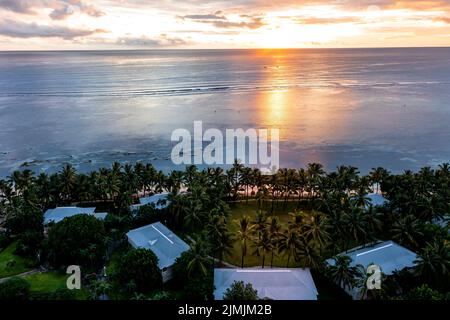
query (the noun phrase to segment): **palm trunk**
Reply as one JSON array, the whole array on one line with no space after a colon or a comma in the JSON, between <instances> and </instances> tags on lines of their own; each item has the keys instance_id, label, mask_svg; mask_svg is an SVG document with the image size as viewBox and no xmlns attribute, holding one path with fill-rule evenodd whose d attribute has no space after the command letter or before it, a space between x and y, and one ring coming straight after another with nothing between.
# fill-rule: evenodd
<instances>
[{"instance_id":1,"label":"palm trunk","mask_svg":"<svg viewBox=\"0 0 450 320\"><path fill-rule=\"evenodd\" d=\"M273 268L273 264L274 254L274 250L272 250L271 257L271 268Z\"/></svg>"}]
</instances>

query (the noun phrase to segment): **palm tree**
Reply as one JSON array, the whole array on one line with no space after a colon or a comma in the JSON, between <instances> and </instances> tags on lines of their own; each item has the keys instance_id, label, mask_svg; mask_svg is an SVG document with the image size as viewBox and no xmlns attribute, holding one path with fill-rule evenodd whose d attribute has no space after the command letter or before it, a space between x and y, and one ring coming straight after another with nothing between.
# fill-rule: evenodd
<instances>
[{"instance_id":1,"label":"palm tree","mask_svg":"<svg viewBox=\"0 0 450 320\"><path fill-rule=\"evenodd\" d=\"M239 159L235 159L233 165L231 169L227 171L227 173L231 182L233 198L237 198L238 194L241 184L242 176L242 172L244 168L244 166Z\"/></svg>"},{"instance_id":2,"label":"palm tree","mask_svg":"<svg viewBox=\"0 0 450 320\"><path fill-rule=\"evenodd\" d=\"M246 256L247 252L247 244L249 240L251 242L254 225L251 224L250 220L247 216L243 216L240 220L234 222L238 224L239 228L237 232L237 239L242 242L241 243L242 252L241 265L242 269L244 266L244 257Z\"/></svg>"},{"instance_id":3,"label":"palm tree","mask_svg":"<svg viewBox=\"0 0 450 320\"><path fill-rule=\"evenodd\" d=\"M267 253L272 251L272 242L269 236L268 230L264 230L259 236L260 237L256 238L254 244L256 249L255 254L256 252L257 256L262 256L262 268L264 268L265 264L265 258Z\"/></svg>"},{"instance_id":4,"label":"palm tree","mask_svg":"<svg viewBox=\"0 0 450 320\"><path fill-rule=\"evenodd\" d=\"M422 229L422 225L419 220L412 215L407 215L401 218L394 221L390 230L391 235L392 239L403 245L410 247L417 248L418 244L417 240L423 237Z\"/></svg>"},{"instance_id":5,"label":"palm tree","mask_svg":"<svg viewBox=\"0 0 450 320\"><path fill-rule=\"evenodd\" d=\"M316 211L312 211L304 220L303 227L302 225L303 234L308 242L312 241L317 244L319 248L319 252L322 252L322 250L330 240L330 235L327 231L329 227L328 224L328 220L326 216Z\"/></svg>"},{"instance_id":6,"label":"palm tree","mask_svg":"<svg viewBox=\"0 0 450 320\"><path fill-rule=\"evenodd\" d=\"M267 230L268 230L269 236L271 243L271 261L270 265L272 269L273 263L275 251L277 248L280 240L281 234L281 226L279 222L277 217L272 217L270 220Z\"/></svg>"},{"instance_id":7,"label":"palm tree","mask_svg":"<svg viewBox=\"0 0 450 320\"><path fill-rule=\"evenodd\" d=\"M68 202L70 202L76 182L76 174L75 170L72 166L71 164L66 164L63 168L60 174L61 184L61 192L63 196L64 199Z\"/></svg>"},{"instance_id":8,"label":"palm tree","mask_svg":"<svg viewBox=\"0 0 450 320\"><path fill-rule=\"evenodd\" d=\"M418 255L418 259L413 262L417 264L416 272L419 276L424 278L428 283L438 287L444 287L449 283L450 271L450 248L448 244L443 241L436 241L428 243L421 253Z\"/></svg>"},{"instance_id":9,"label":"palm tree","mask_svg":"<svg viewBox=\"0 0 450 320\"><path fill-rule=\"evenodd\" d=\"M357 284L357 280L361 275L360 269L356 266L351 266L352 261L350 257L345 255L339 255L334 257L333 256L334 263L327 266L326 271L327 276L334 282L338 284L342 288L350 290Z\"/></svg>"},{"instance_id":10,"label":"palm tree","mask_svg":"<svg viewBox=\"0 0 450 320\"><path fill-rule=\"evenodd\" d=\"M187 205L184 209L184 222L183 222L186 227L195 229L202 224L203 213L203 209L202 202L198 200L190 198L191 199L188 199Z\"/></svg>"},{"instance_id":11,"label":"palm tree","mask_svg":"<svg viewBox=\"0 0 450 320\"><path fill-rule=\"evenodd\" d=\"M300 236L299 239L296 252L296 259L302 267L312 268L314 269L319 268L322 264L322 258L319 251L318 246L314 241L308 241L305 236Z\"/></svg>"},{"instance_id":12,"label":"palm tree","mask_svg":"<svg viewBox=\"0 0 450 320\"><path fill-rule=\"evenodd\" d=\"M290 260L292 256L296 257L296 251L299 244L299 238L298 233L295 229L289 228L282 234L281 239L278 248L280 252L284 252L285 255L287 255L287 262L286 267L289 267Z\"/></svg>"},{"instance_id":13,"label":"palm tree","mask_svg":"<svg viewBox=\"0 0 450 320\"><path fill-rule=\"evenodd\" d=\"M254 230L257 235L258 239L262 238L261 237L261 234L266 230L267 226L267 218L266 213L260 210L258 211L257 212L255 218L253 221L251 221L254 226Z\"/></svg>"},{"instance_id":14,"label":"palm tree","mask_svg":"<svg viewBox=\"0 0 450 320\"><path fill-rule=\"evenodd\" d=\"M373 182L376 186L376 193L380 193L380 186L383 181L390 173L385 169L381 167L376 167L378 168L373 168L371 172L369 173L372 184Z\"/></svg>"},{"instance_id":15,"label":"palm tree","mask_svg":"<svg viewBox=\"0 0 450 320\"><path fill-rule=\"evenodd\" d=\"M206 227L207 233L210 240L211 247L213 254L213 261L216 254L219 259L219 263L221 264L225 255L232 253L232 249L234 245L234 235L228 231L227 225L224 216L214 215L210 219L209 223Z\"/></svg>"},{"instance_id":16,"label":"palm tree","mask_svg":"<svg viewBox=\"0 0 450 320\"><path fill-rule=\"evenodd\" d=\"M353 240L357 242L362 239L366 238L367 233L364 222L363 215L363 210L358 207L351 207L349 212L344 214L344 223L348 234Z\"/></svg>"},{"instance_id":17,"label":"palm tree","mask_svg":"<svg viewBox=\"0 0 450 320\"><path fill-rule=\"evenodd\" d=\"M325 173L325 172L322 165L318 163L309 163L307 167L307 172L309 188L311 192L310 196L314 197L315 196L315 192L322 177Z\"/></svg>"},{"instance_id":18,"label":"palm tree","mask_svg":"<svg viewBox=\"0 0 450 320\"><path fill-rule=\"evenodd\" d=\"M207 275L207 268L209 260L208 255L206 250L207 246L204 240L200 235L191 246L190 253L191 251L190 260L187 265L188 277L195 274L199 274L205 276Z\"/></svg>"},{"instance_id":19,"label":"palm tree","mask_svg":"<svg viewBox=\"0 0 450 320\"><path fill-rule=\"evenodd\" d=\"M383 224L381 220L381 215L375 210L373 206L369 206L368 210L363 211L363 216L364 224L366 228L368 238L372 241L376 239L376 235L382 230L382 226Z\"/></svg>"}]
</instances>

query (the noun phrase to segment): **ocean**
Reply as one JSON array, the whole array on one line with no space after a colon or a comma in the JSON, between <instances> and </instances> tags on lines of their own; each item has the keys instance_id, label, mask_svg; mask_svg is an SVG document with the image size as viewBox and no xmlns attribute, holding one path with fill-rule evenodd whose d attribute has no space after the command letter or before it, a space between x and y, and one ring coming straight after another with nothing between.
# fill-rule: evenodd
<instances>
[{"instance_id":1,"label":"ocean","mask_svg":"<svg viewBox=\"0 0 450 320\"><path fill-rule=\"evenodd\" d=\"M450 162L450 48L404 48L400 49L303 49L281 50L161 50L139 51L17 52L0 52L0 177L5 177L15 170L30 169L37 173L58 171L64 163L72 163L79 171L86 172L118 161L122 163L150 162L165 172L177 168L170 160L170 153L175 143L170 141L172 130L183 128L193 131L193 121L203 121L203 127L224 130L228 128L276 128L280 130L280 166L300 168L311 162L320 162L330 171L341 165L354 165L364 174L374 167L381 166L395 172Z\"/></svg>"}]
</instances>

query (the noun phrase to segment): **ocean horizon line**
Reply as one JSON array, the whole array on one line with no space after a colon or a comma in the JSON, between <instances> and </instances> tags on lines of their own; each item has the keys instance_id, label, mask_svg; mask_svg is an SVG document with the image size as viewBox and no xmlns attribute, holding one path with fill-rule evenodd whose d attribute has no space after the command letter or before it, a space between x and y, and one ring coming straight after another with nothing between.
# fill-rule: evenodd
<instances>
[{"instance_id":1,"label":"ocean horizon line","mask_svg":"<svg viewBox=\"0 0 450 320\"><path fill-rule=\"evenodd\" d=\"M0 50L0 53L29 52L109 52L107 51L116 52L131 52L160 51L244 51L252 51L263 50L282 51L291 50L295 51L302 50L370 50L403 49L448 49L450 46L388 46L386 47L303 47L281 48L272 48L268 47L254 48L250 47L238 48L136 48L114 49L59 49L37 50Z\"/></svg>"}]
</instances>

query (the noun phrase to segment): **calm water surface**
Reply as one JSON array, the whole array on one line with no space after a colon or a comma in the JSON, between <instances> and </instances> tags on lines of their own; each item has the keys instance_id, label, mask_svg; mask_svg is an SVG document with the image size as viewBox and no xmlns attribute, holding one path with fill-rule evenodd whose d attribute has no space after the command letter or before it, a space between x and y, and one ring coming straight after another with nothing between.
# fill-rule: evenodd
<instances>
[{"instance_id":1,"label":"calm water surface","mask_svg":"<svg viewBox=\"0 0 450 320\"><path fill-rule=\"evenodd\" d=\"M259 50L125 51L0 53L0 176L5 176L15 169L31 168L34 172L59 170L63 163L69 162L83 172L119 161L124 163L138 161L153 162L157 167L167 171L173 168L170 158L171 147L170 136L175 127L192 130L194 120L202 120L205 128L280 128L280 161L282 166L301 167L310 162L321 162L330 170L341 164L358 166L363 173L375 166L383 166L395 172L450 162L450 48L427 49Z\"/></svg>"}]
</instances>

